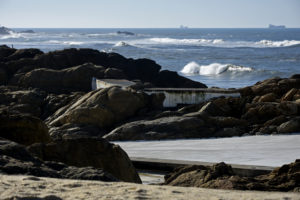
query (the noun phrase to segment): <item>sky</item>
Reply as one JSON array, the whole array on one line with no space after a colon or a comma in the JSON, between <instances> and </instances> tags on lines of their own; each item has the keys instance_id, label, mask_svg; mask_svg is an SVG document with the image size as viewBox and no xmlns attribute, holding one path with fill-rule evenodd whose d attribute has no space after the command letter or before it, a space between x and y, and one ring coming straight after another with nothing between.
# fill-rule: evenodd
<instances>
[{"instance_id":1,"label":"sky","mask_svg":"<svg viewBox=\"0 0 300 200\"><path fill-rule=\"evenodd\" d=\"M184 25L193 28L261 28L266 27L271 24L300 28L300 0L0 0L0 24L7 27L14 28L168 28L177 27Z\"/></svg>"}]
</instances>

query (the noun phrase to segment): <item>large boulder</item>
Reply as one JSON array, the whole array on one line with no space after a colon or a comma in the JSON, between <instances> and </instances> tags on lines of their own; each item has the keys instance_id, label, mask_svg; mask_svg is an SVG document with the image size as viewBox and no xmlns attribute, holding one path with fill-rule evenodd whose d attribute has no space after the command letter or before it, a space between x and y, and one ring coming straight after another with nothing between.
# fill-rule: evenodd
<instances>
[{"instance_id":1,"label":"large boulder","mask_svg":"<svg viewBox=\"0 0 300 200\"><path fill-rule=\"evenodd\" d=\"M19 79L19 85L27 87L33 87L42 89L48 92L57 93L67 93L71 92L80 91L86 92L91 91L92 77L98 77L102 78L104 75L104 71L105 69L101 66L97 66L91 63L87 63L82 65L61 70L57 70L49 69L44 68L36 69L27 73Z\"/></svg>"},{"instance_id":2,"label":"large boulder","mask_svg":"<svg viewBox=\"0 0 300 200\"><path fill-rule=\"evenodd\" d=\"M36 144L32 145L28 148L31 152L42 160L62 162L69 165L80 167L92 166L93 167L102 169L110 173L114 176L121 180L129 182L141 183L141 181L127 154L117 145L112 144L105 140L101 138L79 138L73 139L69 139L59 140L46 144Z\"/></svg>"},{"instance_id":3,"label":"large boulder","mask_svg":"<svg viewBox=\"0 0 300 200\"><path fill-rule=\"evenodd\" d=\"M25 115L19 114L20 115L1 114L0 117L0 137L2 137L16 142L21 144L28 145L39 142L48 142L50 141L50 137L48 133L48 129L44 122L40 120L41 119L29 115Z\"/></svg>"},{"instance_id":4,"label":"large boulder","mask_svg":"<svg viewBox=\"0 0 300 200\"><path fill-rule=\"evenodd\" d=\"M96 125L100 128L105 128L113 126L113 125L133 116L141 109L146 107L148 103L148 95L134 91L118 88L120 87L113 87L100 90L96 90L88 93L80 98L74 103L59 110L52 116L48 120L50 126L61 126L67 123Z\"/></svg>"},{"instance_id":5,"label":"large boulder","mask_svg":"<svg viewBox=\"0 0 300 200\"><path fill-rule=\"evenodd\" d=\"M295 117L297 118L294 118L288 121L281 124L277 128L278 133L296 133L300 131L300 117Z\"/></svg>"},{"instance_id":6,"label":"large boulder","mask_svg":"<svg viewBox=\"0 0 300 200\"><path fill-rule=\"evenodd\" d=\"M122 125L103 137L109 140L155 140L168 139L191 138L197 138L212 137L215 129L211 128L205 126L205 122L203 120L196 117L189 117L175 116L171 117L164 117L153 120L146 120L136 121Z\"/></svg>"},{"instance_id":7,"label":"large boulder","mask_svg":"<svg viewBox=\"0 0 300 200\"><path fill-rule=\"evenodd\" d=\"M51 162L48 161L44 162L34 157L27 151L25 147L16 143L6 140L0 138L0 174L16 174L29 175L43 177L61 178L74 179L91 180L112 181L117 181L117 179L110 174L102 170L91 167L80 168L72 166L68 166L62 163L55 162L51 161ZM36 177L30 177L34 180L40 180Z\"/></svg>"}]
</instances>

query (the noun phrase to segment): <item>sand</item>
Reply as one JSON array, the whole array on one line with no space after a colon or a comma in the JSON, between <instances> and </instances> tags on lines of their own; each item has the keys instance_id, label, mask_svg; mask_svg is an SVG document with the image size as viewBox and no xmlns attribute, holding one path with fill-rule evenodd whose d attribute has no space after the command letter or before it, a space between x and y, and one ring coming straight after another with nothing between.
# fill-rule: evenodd
<instances>
[{"instance_id":1,"label":"sand","mask_svg":"<svg viewBox=\"0 0 300 200\"><path fill-rule=\"evenodd\" d=\"M190 188L166 186L159 186L135 184L120 182L116 183L95 181L67 180L69 179L40 178L29 176L24 176L0 175L0 199L45 199L49 200L70 199L133 199L138 199L142 200L151 199L171 199L169 200L183 199L194 200L192 199L203 200L221 200L234 199L232 200L250 199L261 200L259 199L271 200L276 199L289 200L294 199L300 200L300 193L264 192L248 191L221 190L198 188Z\"/></svg>"}]
</instances>

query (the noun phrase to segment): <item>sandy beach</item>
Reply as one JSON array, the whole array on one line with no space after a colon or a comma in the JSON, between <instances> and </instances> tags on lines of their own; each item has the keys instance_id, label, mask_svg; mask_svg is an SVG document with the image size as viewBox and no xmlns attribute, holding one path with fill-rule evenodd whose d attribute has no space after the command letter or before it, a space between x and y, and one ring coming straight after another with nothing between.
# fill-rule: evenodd
<instances>
[{"instance_id":1,"label":"sandy beach","mask_svg":"<svg viewBox=\"0 0 300 200\"><path fill-rule=\"evenodd\" d=\"M268 192L246 191L224 190L220 190L197 188L174 187L166 186L159 186L135 184L121 182L117 183L112 183L97 181L85 181L49 178L41 178L30 176L18 176L0 175L0 199L45 199L49 200L70 199L136 199L144 200L149 199L170 199L209 200L225 200L229 199L234 200L248 199L263 200L280 200L295 200L300 199L299 193Z\"/></svg>"}]
</instances>

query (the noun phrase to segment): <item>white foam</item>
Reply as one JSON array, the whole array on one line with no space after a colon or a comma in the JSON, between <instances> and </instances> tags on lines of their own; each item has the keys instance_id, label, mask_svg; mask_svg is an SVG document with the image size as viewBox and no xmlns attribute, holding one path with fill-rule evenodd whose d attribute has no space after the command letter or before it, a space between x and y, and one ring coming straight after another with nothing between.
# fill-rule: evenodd
<instances>
[{"instance_id":1,"label":"white foam","mask_svg":"<svg viewBox=\"0 0 300 200\"><path fill-rule=\"evenodd\" d=\"M270 47L284 47L296 45L300 44L300 41L294 40L288 40L278 41L266 40L262 40L258 42L256 42L256 44L265 46Z\"/></svg>"},{"instance_id":2,"label":"white foam","mask_svg":"<svg viewBox=\"0 0 300 200\"><path fill-rule=\"evenodd\" d=\"M214 63L207 65L200 65L197 63L193 61L184 66L184 67L181 71L182 73L187 74L211 75L215 75L220 74L227 71L236 72L249 72L253 71L253 68L249 67L239 66L230 64L226 64Z\"/></svg>"},{"instance_id":3,"label":"white foam","mask_svg":"<svg viewBox=\"0 0 300 200\"><path fill-rule=\"evenodd\" d=\"M84 42L74 41L64 41L63 44L68 45L80 45L84 44Z\"/></svg>"},{"instance_id":4,"label":"white foam","mask_svg":"<svg viewBox=\"0 0 300 200\"><path fill-rule=\"evenodd\" d=\"M180 71L183 73L188 74L192 74L209 75L215 75L220 74L224 72L228 69L228 65L226 64L214 63L207 65L199 65L198 63L194 62L190 62Z\"/></svg>"},{"instance_id":5,"label":"white foam","mask_svg":"<svg viewBox=\"0 0 300 200\"><path fill-rule=\"evenodd\" d=\"M240 66L234 65L230 65L232 64L228 65L228 71L241 71L241 72L245 71L249 72L253 71L253 68L249 67Z\"/></svg>"},{"instance_id":6,"label":"white foam","mask_svg":"<svg viewBox=\"0 0 300 200\"><path fill-rule=\"evenodd\" d=\"M213 39L215 40L209 39L183 39L165 38L150 38L150 41L157 43L170 44L180 44L193 45L210 44L219 44L225 42L221 39Z\"/></svg>"},{"instance_id":7,"label":"white foam","mask_svg":"<svg viewBox=\"0 0 300 200\"><path fill-rule=\"evenodd\" d=\"M121 42L117 42L114 46L116 47L129 46L131 46L129 44L123 41L119 41Z\"/></svg>"},{"instance_id":8,"label":"white foam","mask_svg":"<svg viewBox=\"0 0 300 200\"><path fill-rule=\"evenodd\" d=\"M22 36L22 34L21 33L17 33L12 31L9 31L9 34L1 36L0 35L0 39L4 39L17 38L21 38Z\"/></svg>"}]
</instances>

